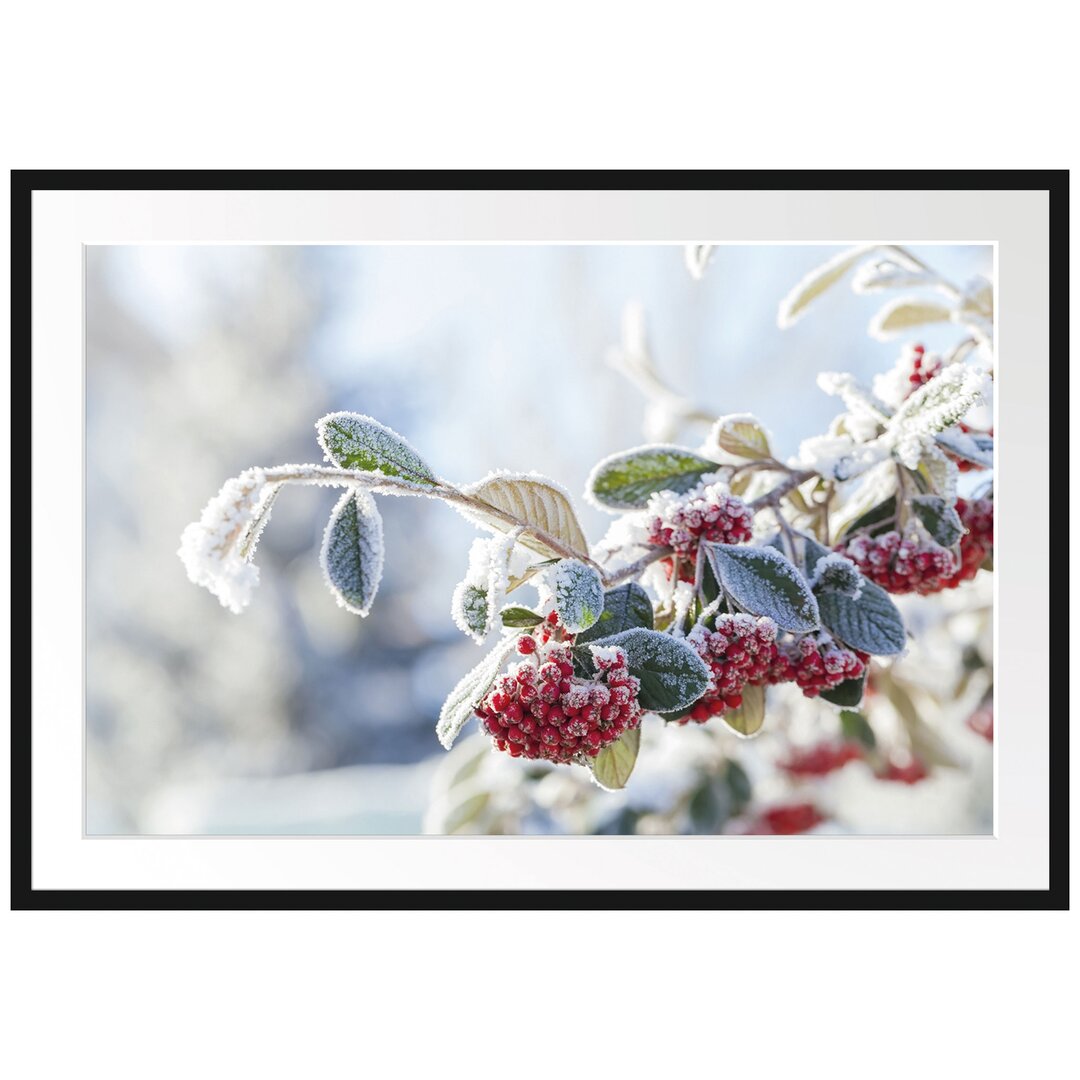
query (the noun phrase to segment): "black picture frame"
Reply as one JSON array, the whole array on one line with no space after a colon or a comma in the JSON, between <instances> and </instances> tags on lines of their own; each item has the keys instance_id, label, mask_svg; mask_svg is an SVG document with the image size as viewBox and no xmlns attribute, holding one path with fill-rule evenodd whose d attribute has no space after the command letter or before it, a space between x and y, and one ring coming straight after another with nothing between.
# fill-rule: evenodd
<instances>
[{"instance_id":1,"label":"black picture frame","mask_svg":"<svg viewBox=\"0 0 1080 1080\"><path fill-rule=\"evenodd\" d=\"M1069 907L1069 734L1067 665L1053 663L1068 647L1068 636L1052 636L1048 669L1052 710L1049 737L1049 887L1045 889L987 890L396 890L39 890L32 886L31 773L33 703L29 685L33 530L25 525L11 536L11 906L13 910L267 910L395 909L416 910L531 908L613 908L659 910L758 909L1064 910ZM1033 190L1049 192L1050 304L1048 314L1051 356L1067 357L1069 341L1068 283L1069 179L1068 170L878 171L423 171L14 170L11 175L11 423L10 485L12 521L30 521L31 475L26 448L30 445L32 200L35 191L80 190L593 190ZM1068 363L1054 365L1055 392L1047 405L1053 444L1067 442ZM1055 486L1067 487L1067 453L1053 456ZM1068 502L1058 499L1050 508L1052 526L1063 526Z\"/></svg>"}]
</instances>

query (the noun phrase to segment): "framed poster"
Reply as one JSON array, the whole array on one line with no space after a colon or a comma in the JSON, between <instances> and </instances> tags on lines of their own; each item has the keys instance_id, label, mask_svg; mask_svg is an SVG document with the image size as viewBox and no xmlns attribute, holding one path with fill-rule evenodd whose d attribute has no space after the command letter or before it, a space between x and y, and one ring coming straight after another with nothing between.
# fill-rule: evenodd
<instances>
[{"instance_id":1,"label":"framed poster","mask_svg":"<svg viewBox=\"0 0 1080 1080\"><path fill-rule=\"evenodd\" d=\"M13 442L12 503L31 523L15 543L14 667L24 724L12 726L14 907L499 907L525 900L538 907L1062 907L1067 905L1067 728L1052 725L1049 649L1049 569L1030 544L1049 529L1050 438L1049 348L1067 348L1067 173L15 173L13 183L13 356Z\"/></svg>"}]
</instances>

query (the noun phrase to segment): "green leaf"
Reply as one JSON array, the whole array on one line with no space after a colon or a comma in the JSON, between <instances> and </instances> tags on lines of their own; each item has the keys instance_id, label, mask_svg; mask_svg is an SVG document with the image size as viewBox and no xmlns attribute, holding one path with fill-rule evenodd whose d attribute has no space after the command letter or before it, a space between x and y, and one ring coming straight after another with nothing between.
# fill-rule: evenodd
<instances>
[{"instance_id":1,"label":"green leaf","mask_svg":"<svg viewBox=\"0 0 1080 1080\"><path fill-rule=\"evenodd\" d=\"M725 771L724 777L733 798L735 813L740 812L744 806L752 800L752 785L748 775L741 765L733 759L729 759Z\"/></svg>"},{"instance_id":2,"label":"green leaf","mask_svg":"<svg viewBox=\"0 0 1080 1080\"><path fill-rule=\"evenodd\" d=\"M620 510L643 508L653 493L666 490L681 494L696 486L705 474L715 472L720 465L687 449L672 445L656 445L639 448L614 455L600 462L594 469L587 482L587 493L596 504L605 509Z\"/></svg>"},{"instance_id":3,"label":"green leaf","mask_svg":"<svg viewBox=\"0 0 1080 1080\"><path fill-rule=\"evenodd\" d=\"M617 646L625 650L629 672L640 680L639 702L644 710L661 713L678 710L693 704L705 691L708 685L709 672L701 658L683 639L676 639L662 633L642 628L633 628L611 637L600 639L584 646L574 645L574 654L583 661L587 658L591 669L591 646Z\"/></svg>"},{"instance_id":4,"label":"green leaf","mask_svg":"<svg viewBox=\"0 0 1080 1080\"><path fill-rule=\"evenodd\" d=\"M856 599L839 592L825 592L817 598L822 624L838 639L852 648L875 655L894 655L903 651L906 646L906 631L900 613L884 590L864 577L861 591ZM810 537L803 537L807 573L812 576L818 560L829 552Z\"/></svg>"},{"instance_id":5,"label":"green leaf","mask_svg":"<svg viewBox=\"0 0 1080 1080\"><path fill-rule=\"evenodd\" d=\"M766 691L764 686L748 684L741 690L742 704L735 710L727 709L721 714L721 718L728 727L741 737L751 737L759 733L763 725L765 717L765 703Z\"/></svg>"},{"instance_id":6,"label":"green leaf","mask_svg":"<svg viewBox=\"0 0 1080 1080\"><path fill-rule=\"evenodd\" d=\"M324 534L320 555L320 561L326 582L340 606L356 614L366 616L376 595L382 572L384 551L382 520L373 498L363 490L350 490L341 497L332 512Z\"/></svg>"},{"instance_id":7,"label":"green leaf","mask_svg":"<svg viewBox=\"0 0 1080 1080\"><path fill-rule=\"evenodd\" d=\"M503 626L508 628L529 629L539 624L544 620L542 616L526 608L518 606L511 606L503 609L501 613L501 619Z\"/></svg>"},{"instance_id":8,"label":"green leaf","mask_svg":"<svg viewBox=\"0 0 1080 1080\"><path fill-rule=\"evenodd\" d=\"M771 617L780 629L805 633L819 628L820 622L817 602L806 581L790 561L772 547L755 547L704 542L703 547L723 590L742 608L754 615Z\"/></svg>"},{"instance_id":9,"label":"green leaf","mask_svg":"<svg viewBox=\"0 0 1080 1080\"><path fill-rule=\"evenodd\" d=\"M910 505L912 510L922 523L933 540L943 547L950 548L959 541L965 533L965 529L953 504L938 496L932 495L920 495L910 498Z\"/></svg>"},{"instance_id":10,"label":"green leaf","mask_svg":"<svg viewBox=\"0 0 1080 1080\"><path fill-rule=\"evenodd\" d=\"M767 433L755 417L748 415L729 415L717 420L711 431L709 441L733 456L748 460L770 460L772 456Z\"/></svg>"},{"instance_id":11,"label":"green leaf","mask_svg":"<svg viewBox=\"0 0 1080 1080\"><path fill-rule=\"evenodd\" d=\"M517 639L515 635L511 635L499 642L495 649L463 677L450 693L442 707L436 727L436 734L444 748L449 749L464 726L474 715L475 708L487 693L507 658L515 648Z\"/></svg>"},{"instance_id":12,"label":"green leaf","mask_svg":"<svg viewBox=\"0 0 1080 1080\"><path fill-rule=\"evenodd\" d=\"M607 591L604 595L604 609L597 621L589 628L575 636L575 643L580 644L617 634L636 627L652 629L654 625L652 602L643 587L632 582Z\"/></svg>"},{"instance_id":13,"label":"green leaf","mask_svg":"<svg viewBox=\"0 0 1080 1080\"><path fill-rule=\"evenodd\" d=\"M640 726L625 732L621 737L603 748L593 761L592 768L594 778L599 785L606 790L617 790L625 787L635 765L640 745Z\"/></svg>"},{"instance_id":14,"label":"green leaf","mask_svg":"<svg viewBox=\"0 0 1080 1080\"><path fill-rule=\"evenodd\" d=\"M821 691L820 696L823 700L838 706L852 708L857 707L861 704L865 688L866 673L854 679L847 679L831 689Z\"/></svg>"},{"instance_id":15,"label":"green leaf","mask_svg":"<svg viewBox=\"0 0 1080 1080\"><path fill-rule=\"evenodd\" d=\"M420 485L429 486L438 482L432 471L403 437L370 417L355 413L339 412L326 415L316 422L318 441L328 459L340 468L380 473L401 478Z\"/></svg>"},{"instance_id":16,"label":"green leaf","mask_svg":"<svg viewBox=\"0 0 1080 1080\"><path fill-rule=\"evenodd\" d=\"M554 586L555 608L563 625L573 634L586 630L596 622L604 608L605 601L602 581L597 571L575 559L564 559L557 564L554 574Z\"/></svg>"},{"instance_id":17,"label":"green leaf","mask_svg":"<svg viewBox=\"0 0 1080 1080\"><path fill-rule=\"evenodd\" d=\"M872 750L876 748L876 737L872 727L862 714L855 711L846 710L840 713L841 728L844 738L861 744L865 749Z\"/></svg>"}]
</instances>

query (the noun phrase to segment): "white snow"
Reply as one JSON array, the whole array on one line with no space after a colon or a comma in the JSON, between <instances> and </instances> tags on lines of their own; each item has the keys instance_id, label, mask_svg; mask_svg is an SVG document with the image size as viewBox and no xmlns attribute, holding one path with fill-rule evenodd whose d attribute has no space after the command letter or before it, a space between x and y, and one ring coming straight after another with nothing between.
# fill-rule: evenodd
<instances>
[{"instance_id":1,"label":"white snow","mask_svg":"<svg viewBox=\"0 0 1080 1080\"><path fill-rule=\"evenodd\" d=\"M199 520L184 529L178 554L191 581L208 589L232 612L239 613L247 606L259 578L258 568L241 556L240 550L245 537L256 522L265 502L274 493L274 485L268 485L263 469L251 468L226 481L219 492L204 508Z\"/></svg>"}]
</instances>

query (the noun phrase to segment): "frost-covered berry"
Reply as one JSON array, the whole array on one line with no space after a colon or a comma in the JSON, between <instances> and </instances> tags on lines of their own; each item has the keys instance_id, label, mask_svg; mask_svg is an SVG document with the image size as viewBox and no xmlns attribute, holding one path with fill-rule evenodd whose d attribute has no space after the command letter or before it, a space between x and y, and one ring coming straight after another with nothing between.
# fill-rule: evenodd
<instances>
[{"instance_id":1,"label":"frost-covered berry","mask_svg":"<svg viewBox=\"0 0 1080 1080\"><path fill-rule=\"evenodd\" d=\"M536 640L530 635L523 635L517 640L516 648L519 654L524 655L528 655L534 653L537 647Z\"/></svg>"},{"instance_id":2,"label":"frost-covered berry","mask_svg":"<svg viewBox=\"0 0 1080 1080\"><path fill-rule=\"evenodd\" d=\"M916 345L912 347L910 358L910 372L908 376L909 394L928 382L942 371L943 363L941 357L931 354L927 354L924 346Z\"/></svg>"},{"instance_id":3,"label":"frost-covered berry","mask_svg":"<svg viewBox=\"0 0 1080 1080\"><path fill-rule=\"evenodd\" d=\"M683 725L691 721L703 723L714 716L720 716L727 708L736 709L742 704L742 689L748 684L760 684L766 679L777 657L777 625L768 617L756 618L747 614L717 615L713 631L698 623L685 640L698 652L709 668L710 686L688 715L677 721Z\"/></svg>"},{"instance_id":4,"label":"frost-covered berry","mask_svg":"<svg viewBox=\"0 0 1080 1080\"><path fill-rule=\"evenodd\" d=\"M594 670L592 678L575 677L569 642L541 641L524 634L517 646L524 659L511 665L496 681L476 710L484 730L491 735L495 748L515 756L561 763L584 763L641 721L642 710L638 702L639 680L628 672L625 652L618 648L592 647ZM521 653L524 640L533 641L534 647Z\"/></svg>"},{"instance_id":5,"label":"frost-covered berry","mask_svg":"<svg viewBox=\"0 0 1080 1080\"><path fill-rule=\"evenodd\" d=\"M967 531L960 541L960 563L954 574L944 582L943 587L954 588L963 582L973 579L984 561L993 552L993 499L982 499L970 501L958 498L956 502L956 510Z\"/></svg>"},{"instance_id":6,"label":"frost-covered berry","mask_svg":"<svg viewBox=\"0 0 1080 1080\"><path fill-rule=\"evenodd\" d=\"M705 541L735 544L751 540L753 513L744 501L730 493L723 484L716 483L701 486L680 497L668 491L651 496L648 507L650 513L648 543L654 546L670 546L681 561L680 579L693 582L694 578L694 564L700 542ZM670 577L673 558L664 562Z\"/></svg>"},{"instance_id":7,"label":"frost-covered berry","mask_svg":"<svg viewBox=\"0 0 1080 1080\"><path fill-rule=\"evenodd\" d=\"M855 760L860 760L863 756L862 749L855 743L847 740L823 742L810 747L792 749L786 758L779 763L779 767L790 776L803 778L824 776Z\"/></svg>"},{"instance_id":8,"label":"frost-covered berry","mask_svg":"<svg viewBox=\"0 0 1080 1080\"><path fill-rule=\"evenodd\" d=\"M806 697L815 697L847 680L859 678L865 670L869 658L868 654L848 649L826 636L807 635L781 644L767 677L769 684L795 682Z\"/></svg>"},{"instance_id":9,"label":"frost-covered berry","mask_svg":"<svg viewBox=\"0 0 1080 1080\"><path fill-rule=\"evenodd\" d=\"M958 571L957 562L952 552L928 540L913 537L903 538L897 530L891 530L874 537L858 535L837 549L854 562L863 575L889 592L898 594L916 592L923 595L933 593L949 586L949 581Z\"/></svg>"}]
</instances>

